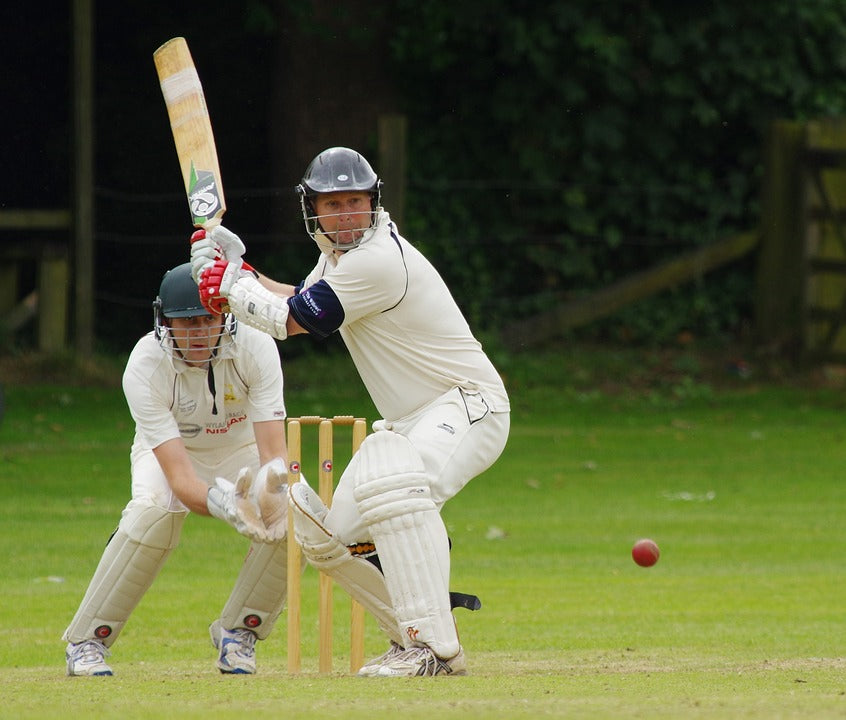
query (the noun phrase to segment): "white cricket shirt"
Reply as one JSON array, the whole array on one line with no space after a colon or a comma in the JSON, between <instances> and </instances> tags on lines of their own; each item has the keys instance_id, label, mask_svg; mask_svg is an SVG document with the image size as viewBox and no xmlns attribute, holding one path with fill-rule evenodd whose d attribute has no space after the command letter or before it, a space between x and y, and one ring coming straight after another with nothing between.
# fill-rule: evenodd
<instances>
[{"instance_id":1,"label":"white cricket shirt","mask_svg":"<svg viewBox=\"0 0 846 720\"><path fill-rule=\"evenodd\" d=\"M283 379L278 351L274 339L239 322L234 338L222 337L217 359L212 360L213 383L209 383L208 368L191 367L163 350L152 331L141 338L130 355L123 377L123 388L136 428L132 452L152 449L173 438L181 437L190 456L209 466L217 465L226 460L234 450L256 443L251 423L284 419L286 415L283 396Z\"/></svg>"},{"instance_id":2,"label":"white cricket shirt","mask_svg":"<svg viewBox=\"0 0 846 720\"><path fill-rule=\"evenodd\" d=\"M455 387L482 392L492 412L509 411L509 400L500 376L474 336L444 281L431 263L398 233L388 214L382 211L370 238L357 247L337 256L324 254L289 303L292 314L300 324L314 334L325 336L338 329L355 365L378 411L386 420L398 420L421 408Z\"/></svg>"}]
</instances>

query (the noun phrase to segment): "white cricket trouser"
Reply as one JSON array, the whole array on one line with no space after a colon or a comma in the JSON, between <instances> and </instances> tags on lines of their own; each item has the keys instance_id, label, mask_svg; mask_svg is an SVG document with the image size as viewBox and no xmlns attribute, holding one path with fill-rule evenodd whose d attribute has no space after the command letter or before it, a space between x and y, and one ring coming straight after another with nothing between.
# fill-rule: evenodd
<instances>
[{"instance_id":1,"label":"white cricket trouser","mask_svg":"<svg viewBox=\"0 0 846 720\"><path fill-rule=\"evenodd\" d=\"M468 482L491 466L503 451L507 440L510 424L509 413L491 413L482 395L454 388L420 411L398 421L388 422L381 420L373 424L374 431L390 430L403 435L412 443L424 462L430 484L431 497L440 511L445 502L456 495ZM362 521L353 494L357 469L357 457L353 457L340 479L324 524L340 542L347 546L362 542L372 542L370 532ZM442 429L446 426L455 432L448 433Z\"/></svg>"}]
</instances>

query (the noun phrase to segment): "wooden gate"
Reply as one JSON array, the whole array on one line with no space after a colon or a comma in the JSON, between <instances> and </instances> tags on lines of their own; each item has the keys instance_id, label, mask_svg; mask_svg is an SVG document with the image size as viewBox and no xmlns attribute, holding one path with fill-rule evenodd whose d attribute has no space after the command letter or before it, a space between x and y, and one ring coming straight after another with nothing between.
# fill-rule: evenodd
<instances>
[{"instance_id":1,"label":"wooden gate","mask_svg":"<svg viewBox=\"0 0 846 720\"><path fill-rule=\"evenodd\" d=\"M813 121L806 126L804 150L801 154L800 195L802 224L801 235L805 256L805 265L803 295L804 307L802 333L805 352L813 360L846 361L846 120Z\"/></svg>"}]
</instances>

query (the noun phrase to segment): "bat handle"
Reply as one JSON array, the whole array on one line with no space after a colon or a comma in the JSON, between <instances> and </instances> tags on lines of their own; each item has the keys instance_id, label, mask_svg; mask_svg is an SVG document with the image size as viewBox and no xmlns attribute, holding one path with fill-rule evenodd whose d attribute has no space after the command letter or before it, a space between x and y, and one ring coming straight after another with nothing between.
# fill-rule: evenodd
<instances>
[{"instance_id":1,"label":"bat handle","mask_svg":"<svg viewBox=\"0 0 846 720\"><path fill-rule=\"evenodd\" d=\"M204 229L207 233L212 231L216 227L220 225L222 221L222 219L218 217L214 217L203 220L203 222L193 224L195 227Z\"/></svg>"}]
</instances>

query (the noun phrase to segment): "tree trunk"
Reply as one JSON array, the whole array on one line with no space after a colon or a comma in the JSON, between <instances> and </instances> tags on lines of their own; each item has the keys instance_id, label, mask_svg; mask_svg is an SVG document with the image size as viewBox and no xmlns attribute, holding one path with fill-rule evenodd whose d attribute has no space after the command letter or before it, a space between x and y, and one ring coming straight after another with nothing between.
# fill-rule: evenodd
<instances>
[{"instance_id":1,"label":"tree trunk","mask_svg":"<svg viewBox=\"0 0 846 720\"><path fill-rule=\"evenodd\" d=\"M358 150L375 166L377 155L377 122L380 115L397 111L396 95L385 70L389 63L390 3L376 3L366 0L312 0L308 2L291 3L279 0L278 50L273 81L269 146L272 154L273 185L286 189L297 185L310 161L322 150L334 146L346 146ZM293 192L289 196L284 193L275 207L274 229L302 228Z\"/></svg>"}]
</instances>

